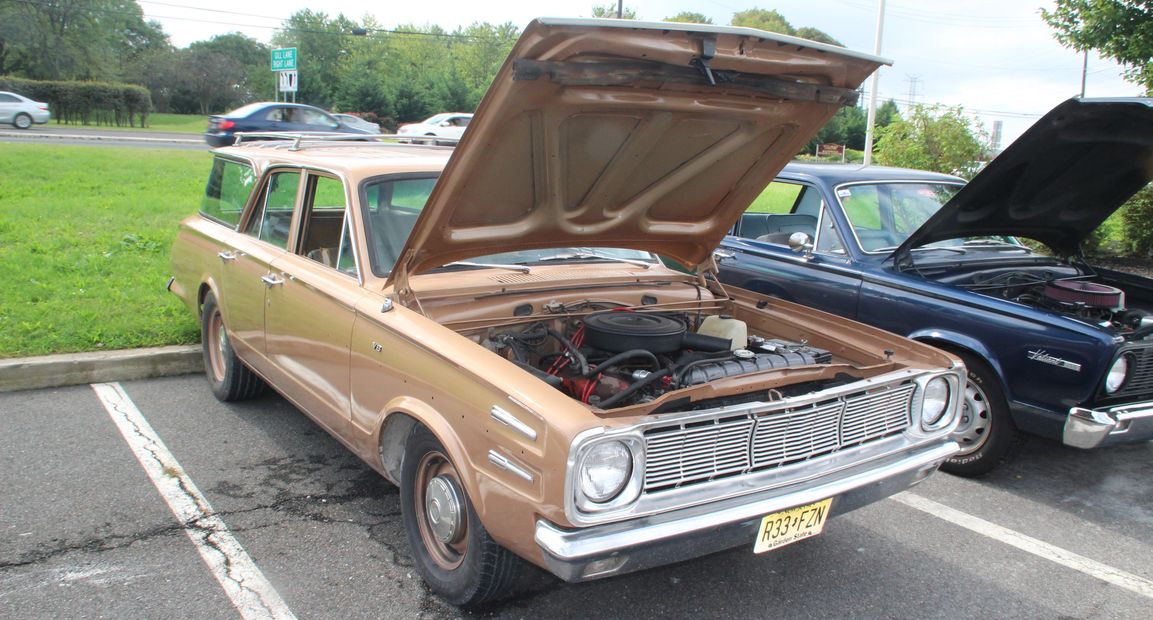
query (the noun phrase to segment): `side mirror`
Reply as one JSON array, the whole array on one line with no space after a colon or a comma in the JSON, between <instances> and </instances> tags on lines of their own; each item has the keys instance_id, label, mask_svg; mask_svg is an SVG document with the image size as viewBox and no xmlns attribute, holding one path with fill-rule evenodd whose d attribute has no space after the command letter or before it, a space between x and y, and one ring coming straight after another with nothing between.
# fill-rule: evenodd
<instances>
[{"instance_id":1,"label":"side mirror","mask_svg":"<svg viewBox=\"0 0 1153 620\"><path fill-rule=\"evenodd\" d=\"M803 232L794 232L789 236L788 245L791 250L797 253L802 253L806 256L810 256L814 248L811 237L807 234Z\"/></svg>"}]
</instances>

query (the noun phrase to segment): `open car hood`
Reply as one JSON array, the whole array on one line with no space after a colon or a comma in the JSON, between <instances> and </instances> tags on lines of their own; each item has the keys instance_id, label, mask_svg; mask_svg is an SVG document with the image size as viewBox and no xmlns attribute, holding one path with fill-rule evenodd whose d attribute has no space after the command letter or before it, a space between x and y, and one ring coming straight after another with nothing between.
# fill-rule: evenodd
<instances>
[{"instance_id":1,"label":"open car hood","mask_svg":"<svg viewBox=\"0 0 1153 620\"><path fill-rule=\"evenodd\" d=\"M594 246L654 251L692 268L706 260L733 223L770 180L841 106L856 103L858 85L886 60L836 47L751 29L617 20L539 19L529 24L494 80L417 221L390 281L456 261L492 253L544 248Z\"/></svg>"},{"instance_id":2,"label":"open car hood","mask_svg":"<svg viewBox=\"0 0 1153 620\"><path fill-rule=\"evenodd\" d=\"M943 240L992 235L1009 235L1029 238L1042 242L1064 257L1077 253L1081 242L1131 196L1153 180L1153 99L1074 99L1061 103L1025 132L907 239L893 254L900 263L912 248Z\"/></svg>"}]
</instances>

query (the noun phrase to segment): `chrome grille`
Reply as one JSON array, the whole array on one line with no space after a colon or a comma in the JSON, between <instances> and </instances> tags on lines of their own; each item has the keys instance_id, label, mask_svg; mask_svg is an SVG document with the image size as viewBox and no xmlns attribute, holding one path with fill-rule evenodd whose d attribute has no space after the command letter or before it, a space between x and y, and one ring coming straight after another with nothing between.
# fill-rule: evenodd
<instances>
[{"instance_id":1,"label":"chrome grille","mask_svg":"<svg viewBox=\"0 0 1153 620\"><path fill-rule=\"evenodd\" d=\"M915 387L910 383L863 394L853 395L794 408L769 407L751 413L654 428L645 432L646 450L645 492L654 492L775 467L820 456L903 432L910 423L911 400Z\"/></svg>"},{"instance_id":2,"label":"chrome grille","mask_svg":"<svg viewBox=\"0 0 1153 620\"><path fill-rule=\"evenodd\" d=\"M1131 350L1127 353L1132 356L1133 365L1127 382L1117 394L1112 396L1136 396L1153 392L1153 347Z\"/></svg>"}]
</instances>

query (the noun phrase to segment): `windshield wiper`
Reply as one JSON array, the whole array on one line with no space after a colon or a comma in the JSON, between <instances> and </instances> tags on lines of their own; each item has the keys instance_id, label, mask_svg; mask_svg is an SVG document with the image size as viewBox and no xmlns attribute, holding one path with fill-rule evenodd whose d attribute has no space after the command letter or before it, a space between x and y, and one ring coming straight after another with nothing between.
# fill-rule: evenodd
<instances>
[{"instance_id":1,"label":"windshield wiper","mask_svg":"<svg viewBox=\"0 0 1153 620\"><path fill-rule=\"evenodd\" d=\"M503 264L481 263L466 261L455 261L442 266L443 267L457 267L480 268L503 269L515 271L522 273L530 273L530 267L520 264Z\"/></svg>"},{"instance_id":2,"label":"windshield wiper","mask_svg":"<svg viewBox=\"0 0 1153 620\"><path fill-rule=\"evenodd\" d=\"M578 252L561 253L536 259L532 262L566 261L567 260L604 260L616 262L621 262L643 267L647 269L652 266L652 262L634 259L628 259L595 252L582 251Z\"/></svg>"},{"instance_id":3,"label":"windshield wiper","mask_svg":"<svg viewBox=\"0 0 1153 620\"><path fill-rule=\"evenodd\" d=\"M967 247L989 247L1006 248L1018 250L1027 250L1029 249L1018 244L992 239L974 239L964 241L963 245Z\"/></svg>"}]
</instances>

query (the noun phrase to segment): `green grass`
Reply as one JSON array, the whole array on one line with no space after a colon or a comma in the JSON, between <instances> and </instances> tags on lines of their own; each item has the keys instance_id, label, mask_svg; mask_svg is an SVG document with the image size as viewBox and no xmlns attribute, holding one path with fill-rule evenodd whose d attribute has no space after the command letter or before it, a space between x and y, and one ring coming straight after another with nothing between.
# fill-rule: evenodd
<instances>
[{"instance_id":1,"label":"green grass","mask_svg":"<svg viewBox=\"0 0 1153 620\"><path fill-rule=\"evenodd\" d=\"M187 115L160 113L150 113L147 118L148 126L144 128L138 127L119 127L107 125L95 125L83 126L102 130L119 131L150 131L195 134L202 134L207 126L207 116L195 115ZM83 125L53 125L63 127L78 127Z\"/></svg>"},{"instance_id":2,"label":"green grass","mask_svg":"<svg viewBox=\"0 0 1153 620\"><path fill-rule=\"evenodd\" d=\"M198 340L198 326L193 316L165 289L170 247L180 219L197 211L211 159L208 152L106 147L6 144L0 154L0 266L0 357L8 357L190 343Z\"/></svg>"}]
</instances>

